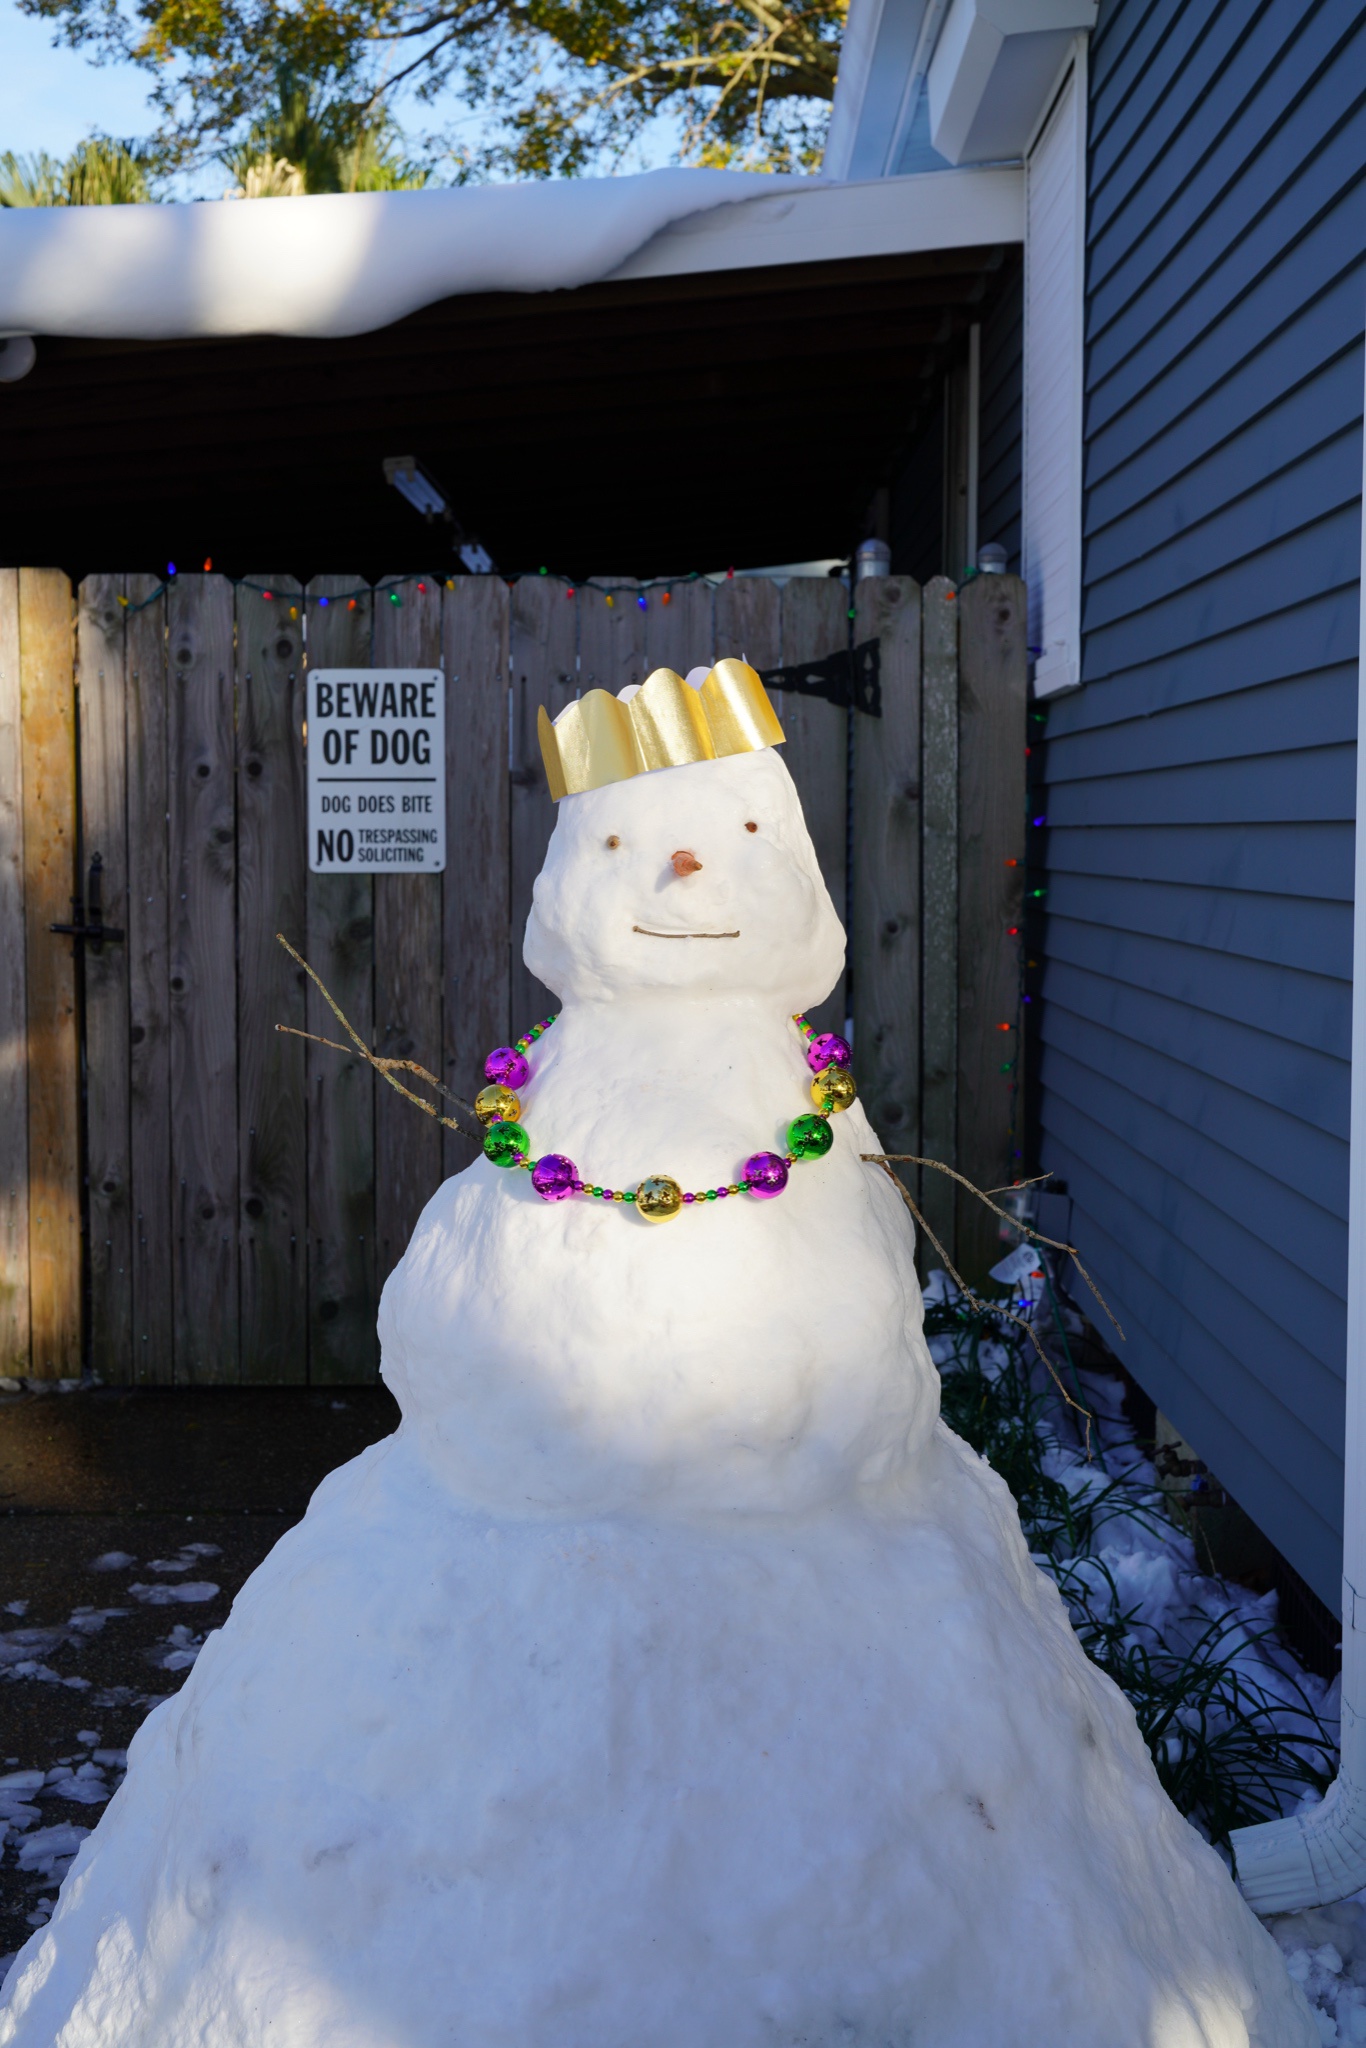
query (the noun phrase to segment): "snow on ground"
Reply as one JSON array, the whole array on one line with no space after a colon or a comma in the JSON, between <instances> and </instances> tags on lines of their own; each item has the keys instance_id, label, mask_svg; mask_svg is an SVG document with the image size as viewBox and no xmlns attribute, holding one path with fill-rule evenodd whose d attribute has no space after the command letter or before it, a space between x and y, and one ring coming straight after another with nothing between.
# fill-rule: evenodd
<instances>
[{"instance_id":1,"label":"snow on ground","mask_svg":"<svg viewBox=\"0 0 1366 2048\"><path fill-rule=\"evenodd\" d=\"M1275 1633L1276 1599L1202 1573L1190 1538L1170 1520L1159 1480L1124 1413L1122 1380L1099 1371L1064 1378L1093 1416L1090 1458L1072 1412L1051 1395L1039 1405L1039 1468L1060 1489L1090 1541L1070 1551L1055 1518L1037 1533L1036 1560L1060 1581L1084 1637L1092 1624L1102 1627L1099 1661L1114 1670L1115 1641L1148 1659L1188 1659L1197 1679L1213 1658L1236 1677L1264 1723L1301 1748L1315 1726L1329 1744L1336 1736L1337 1688L1304 1669ZM47 1769L25 1768L22 1757L0 1758L0 1849L5 1861L41 1885L27 1919L35 1927L50 1917L55 1889L126 1769L126 1749L102 1747L98 1728L82 1728L76 1746ZM1343 1903L1267 1921L1314 2010L1323 2044L1366 2044L1366 1896L1366 1891ZM29 1601L13 1600L0 1607L17 1625L0 1632L0 1682L82 1689L91 1707L130 1706L140 1717L165 1695L112 1686L94 1692L79 1674L57 1671L48 1660L94 1637L131 1611L128 1606L76 1607L63 1625L24 1626ZM173 1556L139 1561L124 1550L89 1559L88 1571L127 1576L115 1595L153 1609L206 1603L219 1588L192 1575L220 1552L213 1544L187 1543ZM1178 1782L1192 1737L1208 1732L1219 1705L1217 1693L1193 1707L1178 1705L1166 1730L1144 1728L1162 1748L1166 1776ZM177 1678L192 1665L203 1643L205 1624L178 1620L145 1656L148 1665ZM1015 1302L1048 1335L1053 1313L1041 1287L1022 1275ZM1314 1802L1318 1791L1289 1779L1277 1784L1279 1811ZM925 1288L930 1313L952 1309L956 1292L940 1273ZM986 1342L977 1361L987 1379L1008 1366L1008 1346ZM929 1345L942 1372L955 1370L955 1338L936 1334ZM1081 1327L1064 1304L1060 1308L1067 1327Z\"/></svg>"},{"instance_id":2,"label":"snow on ground","mask_svg":"<svg viewBox=\"0 0 1366 2048\"><path fill-rule=\"evenodd\" d=\"M1036 1562L1059 1581L1083 1640L1095 1629L1094 1656L1121 1682L1166 1660L1192 1677L1187 1704L1177 1706L1166 1733L1149 1719L1153 1703L1134 1688L1136 1709L1169 1789L1180 1790L1183 1763L1198 1737L1218 1742L1220 1708L1231 1692L1250 1713L1255 1729L1279 1731L1292 1756L1335 1768L1340 1688L1308 1671L1276 1631L1277 1595L1261 1594L1201 1571L1192 1540L1171 1520L1158 1476L1124 1412L1124 1382L1113 1374L1070 1370L1057 1334L1079 1335L1083 1324L1056 1288L1051 1295L1031 1254L995 1271L1014 1292L1013 1309L1036 1327L1069 1393L1083 1400L1092 1417L1089 1456L1085 1428L1048 1383L1042 1364L1031 1358L1027 1373L1040 1399L1036 1412L1043 1470L1089 1518L1090 1543L1072 1552L1055 1518L1045 1533L1053 1542L1034 1551ZM1366 2043L1366 1890L1339 1904L1265 1919L1314 2011L1323 2044ZM1245 1751L1253 1794L1266 1800L1265 1818L1317 1804L1318 1790ZM1016 1333L1004 1325L1008 1343L983 1342L976 1363L988 1381L1011 1368ZM962 1299L943 1272L935 1272L926 1287L927 1310L950 1314ZM962 1338L946 1334L929 1338L940 1371L951 1375L963 1362ZM1215 1666L1227 1674L1210 1683Z\"/></svg>"}]
</instances>

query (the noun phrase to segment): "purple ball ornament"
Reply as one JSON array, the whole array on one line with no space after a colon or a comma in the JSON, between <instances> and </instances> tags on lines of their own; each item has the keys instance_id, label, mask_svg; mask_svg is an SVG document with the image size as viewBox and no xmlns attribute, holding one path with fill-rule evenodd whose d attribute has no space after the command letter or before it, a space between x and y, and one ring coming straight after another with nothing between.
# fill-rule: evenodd
<instances>
[{"instance_id":1,"label":"purple ball ornament","mask_svg":"<svg viewBox=\"0 0 1366 2048\"><path fill-rule=\"evenodd\" d=\"M573 1161L566 1156L552 1153L539 1158L532 1169L532 1182L538 1195L547 1202L561 1202L582 1187Z\"/></svg>"},{"instance_id":2,"label":"purple ball ornament","mask_svg":"<svg viewBox=\"0 0 1366 2048\"><path fill-rule=\"evenodd\" d=\"M744 1164L742 1178L749 1183L748 1192L759 1200L771 1200L782 1193L788 1182L789 1170L784 1158L772 1152L761 1152L749 1158Z\"/></svg>"},{"instance_id":3,"label":"purple ball ornament","mask_svg":"<svg viewBox=\"0 0 1366 2048\"><path fill-rule=\"evenodd\" d=\"M850 1067L852 1060L852 1048L846 1040L834 1033L826 1032L815 1035L807 1044L805 1054L808 1065L814 1073L832 1064L845 1068ZM518 1084L506 1083L512 1087Z\"/></svg>"},{"instance_id":4,"label":"purple ball ornament","mask_svg":"<svg viewBox=\"0 0 1366 2048\"><path fill-rule=\"evenodd\" d=\"M488 1056L484 1064L484 1074L487 1081L507 1087L515 1092L525 1085L530 1076L530 1066L525 1058L516 1048L504 1046L495 1049Z\"/></svg>"}]
</instances>

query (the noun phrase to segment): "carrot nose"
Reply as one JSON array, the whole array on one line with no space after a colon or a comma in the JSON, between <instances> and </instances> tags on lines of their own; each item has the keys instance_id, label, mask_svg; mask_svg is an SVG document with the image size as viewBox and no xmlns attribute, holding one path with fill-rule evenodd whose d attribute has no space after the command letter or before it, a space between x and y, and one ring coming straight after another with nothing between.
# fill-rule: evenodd
<instances>
[{"instance_id":1,"label":"carrot nose","mask_svg":"<svg viewBox=\"0 0 1366 2048\"><path fill-rule=\"evenodd\" d=\"M671 863L676 874L681 877L700 871L703 864L689 850L678 850L671 855Z\"/></svg>"}]
</instances>

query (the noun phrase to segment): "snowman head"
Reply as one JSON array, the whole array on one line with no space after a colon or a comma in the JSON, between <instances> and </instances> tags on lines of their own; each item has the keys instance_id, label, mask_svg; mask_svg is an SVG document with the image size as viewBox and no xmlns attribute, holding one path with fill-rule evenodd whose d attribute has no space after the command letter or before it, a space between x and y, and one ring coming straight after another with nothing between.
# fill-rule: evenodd
<instances>
[{"instance_id":1,"label":"snowman head","mask_svg":"<svg viewBox=\"0 0 1366 2048\"><path fill-rule=\"evenodd\" d=\"M843 968L844 933L823 881L791 776L758 723L745 750L658 767L628 767L619 778L563 795L545 863L536 883L523 954L531 971L563 998L606 999L651 990L772 997L790 1011L808 1008L827 996ZM764 698L773 733L782 733Z\"/></svg>"}]
</instances>

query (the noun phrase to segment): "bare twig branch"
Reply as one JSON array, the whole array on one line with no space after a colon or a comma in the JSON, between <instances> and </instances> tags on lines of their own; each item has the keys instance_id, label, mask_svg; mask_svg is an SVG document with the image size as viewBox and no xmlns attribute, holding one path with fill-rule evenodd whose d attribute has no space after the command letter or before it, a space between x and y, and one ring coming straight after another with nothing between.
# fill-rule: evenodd
<instances>
[{"instance_id":1,"label":"bare twig branch","mask_svg":"<svg viewBox=\"0 0 1366 2048\"><path fill-rule=\"evenodd\" d=\"M299 1036L344 1053L353 1052L368 1062L396 1091L444 1126L482 1143L483 1128L472 1128L451 1117L441 1115L435 1105L423 1099L394 1078L396 1070L410 1072L434 1087L439 1094L468 1112L477 1125L473 1106L452 1091L428 1070L415 1061L376 1055L364 1042L334 1000L319 976L282 934L277 933L277 940L310 978L351 1040L350 1048L311 1033L278 1023L275 1028L278 1032Z\"/></svg>"},{"instance_id":2,"label":"bare twig branch","mask_svg":"<svg viewBox=\"0 0 1366 2048\"><path fill-rule=\"evenodd\" d=\"M1032 1324L1004 1305L984 1303L973 1291L955 1268L946 1251L922 1214L905 1185L892 1169L891 1158L909 1155L860 1155L866 1162L880 1164L897 1189L917 1225L935 1247L948 1273L961 1293L977 1312L1013 1322L1025 1331L1063 1401L1082 1418L1085 1453L1090 1460L1092 1414L1068 1392L1052 1360L1045 1351ZM938 1164L931 1161L915 1160L920 1164Z\"/></svg>"},{"instance_id":3,"label":"bare twig branch","mask_svg":"<svg viewBox=\"0 0 1366 2048\"><path fill-rule=\"evenodd\" d=\"M1074 1262L1078 1271L1118 1335L1121 1341L1127 1341L1121 1326L1083 1265L1075 1247L1047 1237L1024 1224L997 1205L961 1173L939 1161L914 1155L860 1155L868 1163L910 1163L930 1168L946 1175L965 1188L1012 1227L1035 1242L1066 1253Z\"/></svg>"}]
</instances>

